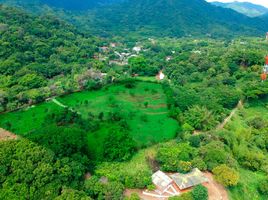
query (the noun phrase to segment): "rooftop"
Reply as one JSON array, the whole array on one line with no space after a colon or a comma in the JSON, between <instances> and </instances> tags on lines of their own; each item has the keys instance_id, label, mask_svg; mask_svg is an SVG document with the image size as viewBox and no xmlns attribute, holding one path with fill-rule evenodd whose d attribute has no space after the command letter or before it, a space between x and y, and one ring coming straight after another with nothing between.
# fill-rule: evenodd
<instances>
[{"instance_id":1,"label":"rooftop","mask_svg":"<svg viewBox=\"0 0 268 200\"><path fill-rule=\"evenodd\" d=\"M171 176L171 177L175 182L180 189L181 190L183 190L209 181L203 174L199 169L195 168L190 173L186 174L177 173L172 175Z\"/></svg>"}]
</instances>

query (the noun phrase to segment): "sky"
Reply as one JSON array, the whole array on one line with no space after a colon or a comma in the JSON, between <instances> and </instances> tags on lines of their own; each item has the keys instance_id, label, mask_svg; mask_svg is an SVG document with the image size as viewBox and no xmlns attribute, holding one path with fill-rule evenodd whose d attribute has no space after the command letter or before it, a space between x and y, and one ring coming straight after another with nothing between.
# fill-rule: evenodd
<instances>
[{"instance_id":1,"label":"sky","mask_svg":"<svg viewBox=\"0 0 268 200\"><path fill-rule=\"evenodd\" d=\"M209 2L215 1L224 2L231 2L235 1L244 2L250 2L256 4L262 5L267 7L268 9L268 0L206 0Z\"/></svg>"}]
</instances>

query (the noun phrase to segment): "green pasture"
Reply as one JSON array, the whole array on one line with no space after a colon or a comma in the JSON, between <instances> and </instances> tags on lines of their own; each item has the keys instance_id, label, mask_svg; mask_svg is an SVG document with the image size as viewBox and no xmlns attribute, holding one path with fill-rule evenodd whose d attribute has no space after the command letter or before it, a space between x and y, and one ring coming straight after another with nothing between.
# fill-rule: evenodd
<instances>
[{"instance_id":1,"label":"green pasture","mask_svg":"<svg viewBox=\"0 0 268 200\"><path fill-rule=\"evenodd\" d=\"M44 126L49 126L49 124L45 124L45 119L48 114L54 112L58 110L63 109L54 103L50 101L51 102L46 102L36 105L14 112L3 114L0 115L0 127L4 128L13 132L19 135L24 135L30 132L34 132L35 130L39 129Z\"/></svg>"},{"instance_id":2,"label":"green pasture","mask_svg":"<svg viewBox=\"0 0 268 200\"><path fill-rule=\"evenodd\" d=\"M168 109L166 103L166 97L162 88L161 84L147 82L137 81L135 87L130 89L121 84L109 86L96 91L85 91L64 96L56 98L57 101L81 114L84 119L86 119L93 114L97 120L99 115L98 114L103 113L103 120L98 123L100 123L100 127L97 131L88 133L88 140L90 149L94 155L98 155L102 153L102 145L105 139L110 133L111 129L116 128L117 124L110 122L106 120L109 113L117 110L127 122L130 128L129 132L137 143L139 147L145 146L171 139L175 137L178 126L176 121L168 117ZM0 115L0 126L17 134L24 135L51 124L46 124L45 119L48 114L63 108L52 101L45 102L27 109Z\"/></svg>"}]
</instances>

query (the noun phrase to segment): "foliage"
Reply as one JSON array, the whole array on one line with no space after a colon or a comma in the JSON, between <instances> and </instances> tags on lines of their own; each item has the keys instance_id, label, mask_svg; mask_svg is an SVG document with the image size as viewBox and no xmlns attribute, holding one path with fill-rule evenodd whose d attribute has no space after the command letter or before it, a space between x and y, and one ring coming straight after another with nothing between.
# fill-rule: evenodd
<instances>
[{"instance_id":1,"label":"foliage","mask_svg":"<svg viewBox=\"0 0 268 200\"><path fill-rule=\"evenodd\" d=\"M224 144L219 141L214 141L210 143L205 145L200 148L199 152L202 158L205 162L209 171L221 164L226 164L230 166L235 166L236 164L236 162Z\"/></svg>"},{"instance_id":2,"label":"foliage","mask_svg":"<svg viewBox=\"0 0 268 200\"><path fill-rule=\"evenodd\" d=\"M130 197L125 199L126 200L140 200L140 198L137 193L132 193Z\"/></svg>"},{"instance_id":3,"label":"foliage","mask_svg":"<svg viewBox=\"0 0 268 200\"><path fill-rule=\"evenodd\" d=\"M60 196L56 197L55 200L92 200L91 198L87 196L85 192L81 191L79 191L71 189L64 188Z\"/></svg>"},{"instance_id":4,"label":"foliage","mask_svg":"<svg viewBox=\"0 0 268 200\"><path fill-rule=\"evenodd\" d=\"M123 195L124 187L121 183L117 182L114 182L102 183L101 180L97 177L94 176L85 182L85 192L94 199L106 199L117 200L122 199Z\"/></svg>"},{"instance_id":5,"label":"foliage","mask_svg":"<svg viewBox=\"0 0 268 200\"><path fill-rule=\"evenodd\" d=\"M55 127L51 126L51 127L40 130L28 135L26 135L26 137L35 142L53 151L57 156L58 157L62 158L63 157L70 157L85 164L86 165L88 161L89 152L88 151L88 145L86 139L86 132L78 128L73 127L75 128Z\"/></svg>"},{"instance_id":6,"label":"foliage","mask_svg":"<svg viewBox=\"0 0 268 200\"><path fill-rule=\"evenodd\" d=\"M263 181L259 183L259 188L258 188L261 194L266 195L268 195L268 179L264 180Z\"/></svg>"},{"instance_id":7,"label":"foliage","mask_svg":"<svg viewBox=\"0 0 268 200\"><path fill-rule=\"evenodd\" d=\"M108 161L125 161L130 159L131 157L135 152L136 148L136 144L134 141L127 132L117 131L119 130L114 130L109 134L105 140L104 144L104 153L103 157Z\"/></svg>"},{"instance_id":8,"label":"foliage","mask_svg":"<svg viewBox=\"0 0 268 200\"><path fill-rule=\"evenodd\" d=\"M38 199L43 198L52 199L58 196L63 186L70 186L76 188L81 184L85 170L84 166L79 163L80 162L73 161L66 157L61 159L56 158L53 152L25 139L21 139L17 141L0 142L0 166L1 170L0 181L1 185L0 194L1 199L20 199L18 198L27 199L27 198L34 199Z\"/></svg>"},{"instance_id":9,"label":"foliage","mask_svg":"<svg viewBox=\"0 0 268 200\"><path fill-rule=\"evenodd\" d=\"M156 159L159 163L161 165L161 169L164 171L173 171L175 172L179 170L184 171L188 171L191 169L191 165L190 161L194 158L196 154L196 150L188 144L186 143L182 143L178 144L168 143L170 144L163 145L159 148L157 152Z\"/></svg>"},{"instance_id":10,"label":"foliage","mask_svg":"<svg viewBox=\"0 0 268 200\"><path fill-rule=\"evenodd\" d=\"M34 16L29 14L22 10L1 5L0 8L0 23L3 28L1 28L1 38L0 42L1 46L0 73L1 80L0 87L7 95L3 105L4 110L11 110L22 105L32 103L36 103L50 96L62 94L68 90L73 91L77 89L78 83L70 75L77 76L87 69L86 63L91 63L93 54L96 51L97 39L81 33L72 26L57 18L52 16ZM38 95L32 94L33 88ZM77 68L78 64L80 69ZM65 75L62 77L58 76Z\"/></svg>"},{"instance_id":11,"label":"foliage","mask_svg":"<svg viewBox=\"0 0 268 200\"><path fill-rule=\"evenodd\" d=\"M223 164L224 165L220 165L214 168L212 171L214 175L216 180L220 183L227 187L229 186L233 186L237 185L237 184L239 180L239 173L233 169L229 167L228 166Z\"/></svg>"},{"instance_id":12,"label":"foliage","mask_svg":"<svg viewBox=\"0 0 268 200\"><path fill-rule=\"evenodd\" d=\"M209 130L215 126L216 122L216 121L212 113L204 107L194 106L190 108L185 112L183 117L183 121L187 123L193 127L198 130Z\"/></svg>"},{"instance_id":13,"label":"foliage","mask_svg":"<svg viewBox=\"0 0 268 200\"><path fill-rule=\"evenodd\" d=\"M194 188L192 191L192 195L194 200L207 200L208 198L208 189L205 187L201 185L199 185L195 187Z\"/></svg>"},{"instance_id":14,"label":"foliage","mask_svg":"<svg viewBox=\"0 0 268 200\"><path fill-rule=\"evenodd\" d=\"M191 192L188 192L180 194L180 196L170 197L169 200L193 200L193 196Z\"/></svg>"}]
</instances>

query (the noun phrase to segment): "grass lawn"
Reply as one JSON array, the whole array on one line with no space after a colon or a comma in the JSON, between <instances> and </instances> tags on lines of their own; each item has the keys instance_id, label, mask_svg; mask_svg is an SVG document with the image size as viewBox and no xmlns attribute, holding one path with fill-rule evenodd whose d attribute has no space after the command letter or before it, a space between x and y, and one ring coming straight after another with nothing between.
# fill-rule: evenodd
<instances>
[{"instance_id":1,"label":"grass lawn","mask_svg":"<svg viewBox=\"0 0 268 200\"><path fill-rule=\"evenodd\" d=\"M85 91L64 96L56 98L57 101L81 114L84 119L88 118L89 114L93 114L97 118L101 112L104 114L104 120L101 124L100 129L92 133L88 133L89 148L95 156L102 154L103 142L106 136L110 134L111 128L116 128L117 125L113 123L105 121L108 117L109 112L116 110L123 116L130 128L129 132L133 138L138 143L138 147L145 146L164 141L174 138L179 124L174 120L168 117L168 111L166 103L166 97L163 91L161 84L148 82L137 81L134 88L128 89L123 85L113 85L97 91ZM0 115L0 126L17 134L23 135L25 134L41 128L45 125L50 125L44 123L46 116L54 111L64 109L54 102L51 101L42 103L26 110L22 110Z\"/></svg>"},{"instance_id":2,"label":"grass lawn","mask_svg":"<svg viewBox=\"0 0 268 200\"><path fill-rule=\"evenodd\" d=\"M35 131L36 129L40 129L44 124L45 119L48 114L58 110L63 109L60 107L52 102L46 102L39 104L26 109L23 109L19 111L2 114L0 116L0 127L4 128L19 135L24 135L27 133Z\"/></svg>"},{"instance_id":3,"label":"grass lawn","mask_svg":"<svg viewBox=\"0 0 268 200\"><path fill-rule=\"evenodd\" d=\"M155 76L140 76L136 77L136 79L142 81L155 82L159 82L156 78Z\"/></svg>"},{"instance_id":4,"label":"grass lawn","mask_svg":"<svg viewBox=\"0 0 268 200\"><path fill-rule=\"evenodd\" d=\"M86 91L58 98L57 99L58 101L67 106L72 108L80 113L85 118L91 113L97 116L102 112L104 113L104 118L107 118L108 113L114 110L118 110L123 115L130 127L130 133L139 146L151 145L151 144L168 140L175 137L178 126L176 121L168 117L168 110L166 104L166 97L163 92L161 84L144 82L137 82L136 87L129 89L126 88L122 85L115 85L104 88L98 91ZM114 128L116 125L112 123L104 123L101 128L97 131L88 135L89 147L94 155L98 155L102 154L102 145L105 138L109 133L110 129ZM148 106L144 106L147 101Z\"/></svg>"}]
</instances>

